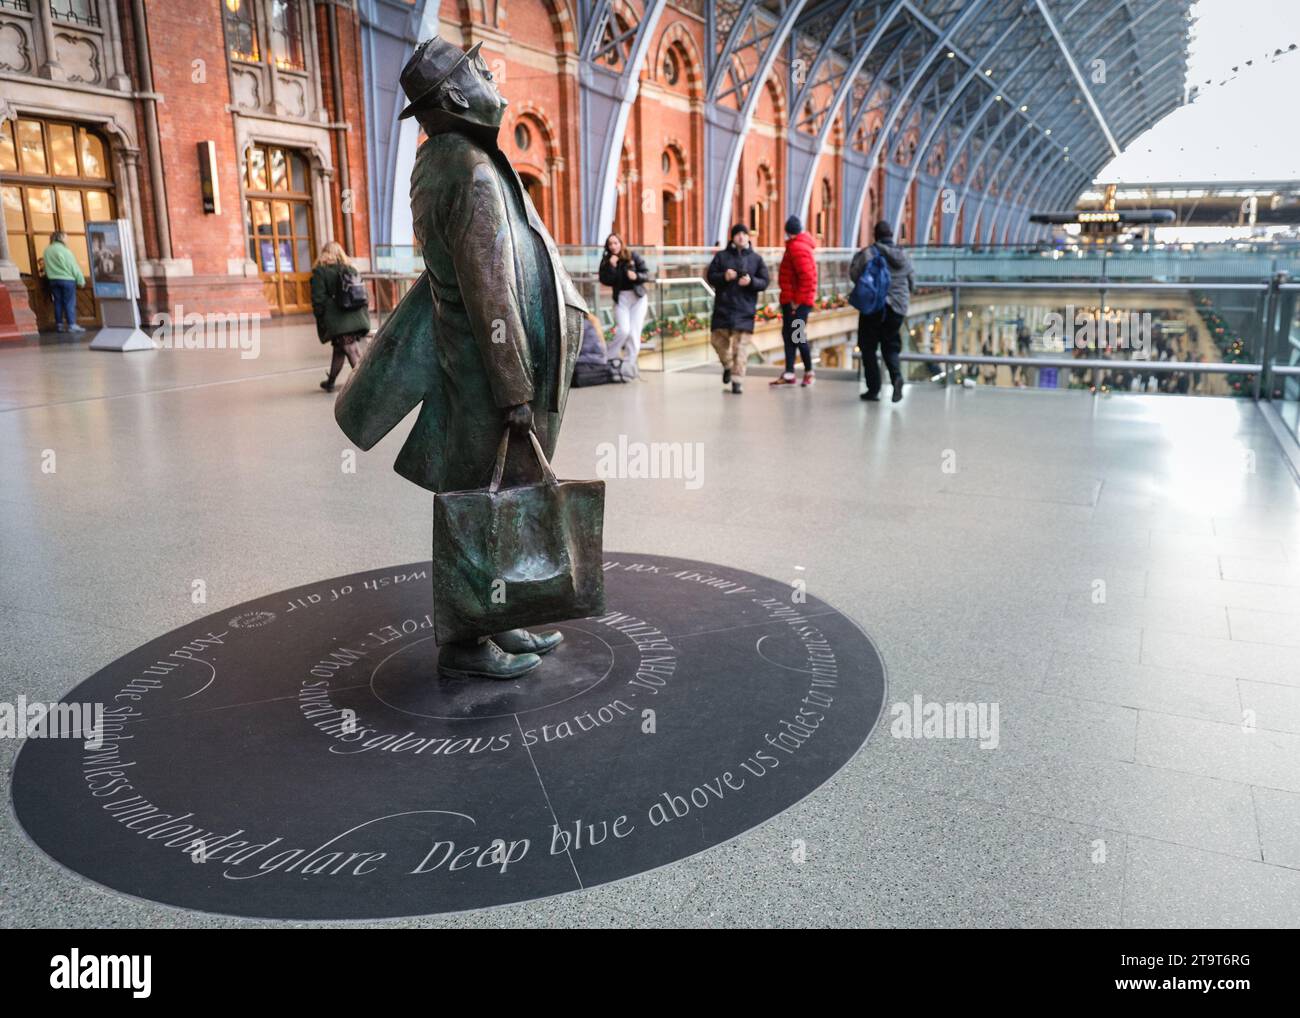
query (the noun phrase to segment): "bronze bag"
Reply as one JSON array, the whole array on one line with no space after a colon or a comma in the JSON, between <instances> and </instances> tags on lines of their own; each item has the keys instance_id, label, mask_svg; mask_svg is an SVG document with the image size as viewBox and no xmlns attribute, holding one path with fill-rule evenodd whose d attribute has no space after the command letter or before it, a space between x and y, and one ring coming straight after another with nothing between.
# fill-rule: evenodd
<instances>
[{"instance_id":1,"label":"bronze bag","mask_svg":"<svg viewBox=\"0 0 1300 1018\"><path fill-rule=\"evenodd\" d=\"M433 579L435 638L438 645L518 628L588 616L604 611L602 534L605 486L603 480L558 481L534 432L528 436L541 472L540 482L501 489L510 433L508 428L501 441L490 487L437 494L434 504L433 547Z\"/></svg>"}]
</instances>

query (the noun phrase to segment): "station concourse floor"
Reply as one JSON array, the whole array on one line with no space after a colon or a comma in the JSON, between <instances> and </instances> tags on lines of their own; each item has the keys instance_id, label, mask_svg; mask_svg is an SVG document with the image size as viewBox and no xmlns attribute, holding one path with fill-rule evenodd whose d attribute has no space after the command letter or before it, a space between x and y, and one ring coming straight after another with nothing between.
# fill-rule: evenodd
<instances>
[{"instance_id":1,"label":"station concourse floor","mask_svg":"<svg viewBox=\"0 0 1300 1018\"><path fill-rule=\"evenodd\" d=\"M1300 926L1300 490L1264 420L1247 400L910 386L902 404L860 402L855 384L832 381L774 392L757 376L741 398L724 393L712 374L645 374L643 382L572 391L555 465L560 477L594 477L601 441L703 442L703 484L691 489L680 479L608 480L605 549L679 556L794 580L858 621L885 657L888 683L884 715L866 745L844 769L802 802L732 842L623 882L519 905L372 925L436 927L710 925L1212 927ZM81 343L0 346L0 701L56 700L99 668L174 627L255 597L329 577L428 558L431 499L391 470L406 424L344 473L345 441L318 386L328 356L308 324L263 328L261 358L210 350L93 354ZM6 804L0 812L0 926L283 926L192 912L114 894L52 863L15 824L7 789L19 740L0 739ZM924 700L999 703L1001 734L995 751L969 741L891 738L890 704ZM191 603L193 580L206 583L207 604ZM808 857L794 863L791 845L803 841Z\"/></svg>"}]
</instances>

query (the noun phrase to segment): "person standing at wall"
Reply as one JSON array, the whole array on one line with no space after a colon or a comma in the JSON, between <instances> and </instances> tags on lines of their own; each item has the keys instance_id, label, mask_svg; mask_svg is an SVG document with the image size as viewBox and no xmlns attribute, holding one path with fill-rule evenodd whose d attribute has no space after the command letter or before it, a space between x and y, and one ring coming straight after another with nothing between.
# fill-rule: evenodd
<instances>
[{"instance_id":1,"label":"person standing at wall","mask_svg":"<svg viewBox=\"0 0 1300 1018\"><path fill-rule=\"evenodd\" d=\"M598 275L601 283L611 288L614 308L615 336L607 351L610 361L621 360L624 377L638 375L637 359L641 343L641 334L648 307L645 285L649 280L649 273L642 257L623 244L619 235L611 233L605 243Z\"/></svg>"},{"instance_id":2,"label":"person standing at wall","mask_svg":"<svg viewBox=\"0 0 1300 1018\"><path fill-rule=\"evenodd\" d=\"M817 296L818 279L816 262L813 254L815 242L812 236L804 230L800 219L792 214L785 223L786 240L785 251L779 268L780 302L782 313L782 333L785 356L785 372L769 385L775 387L795 384L795 350L801 355L804 366L803 386L812 386L815 380L812 364L811 346L807 336L807 321Z\"/></svg>"},{"instance_id":3,"label":"person standing at wall","mask_svg":"<svg viewBox=\"0 0 1300 1018\"><path fill-rule=\"evenodd\" d=\"M711 327L711 342L723 366L723 385L730 383L732 394L741 394L746 362L744 344L753 336L757 297L768 285L768 273L762 257L752 249L747 227L738 223L731 230L729 243L713 257L707 271L707 280L715 290Z\"/></svg>"},{"instance_id":4,"label":"person standing at wall","mask_svg":"<svg viewBox=\"0 0 1300 1018\"><path fill-rule=\"evenodd\" d=\"M1017 322L1016 346L1018 356L1027 360L1032 357L1032 341L1029 329L1022 320ZM1021 388L1030 384L1030 378L1028 364L1020 367L1020 384Z\"/></svg>"},{"instance_id":5,"label":"person standing at wall","mask_svg":"<svg viewBox=\"0 0 1300 1018\"><path fill-rule=\"evenodd\" d=\"M71 249L66 246L66 234L60 230L51 234L51 239L43 254L43 265L45 277L48 283L54 307L55 327L58 332L78 333L86 331L77 323L76 300L76 290L85 284L85 277Z\"/></svg>"},{"instance_id":6,"label":"person standing at wall","mask_svg":"<svg viewBox=\"0 0 1300 1018\"><path fill-rule=\"evenodd\" d=\"M360 359L359 343L370 331L370 321L364 284L341 245L332 241L324 246L311 275L311 298L319 342L332 345L331 363L327 378L319 384L325 392L333 392L345 359L354 372Z\"/></svg>"},{"instance_id":7,"label":"person standing at wall","mask_svg":"<svg viewBox=\"0 0 1300 1018\"><path fill-rule=\"evenodd\" d=\"M891 225L883 220L876 223L873 232L874 244L859 250L850 263L850 277L854 286L877 252L883 257L889 269L890 278L884 308L875 315L859 315L858 341L868 390L860 396L863 400L878 401L882 381L876 353L879 349L889 373L893 389L892 402L902 401L904 385L900 359L902 344L900 328L907 315L915 282L914 270L909 256L903 248L895 244Z\"/></svg>"}]
</instances>

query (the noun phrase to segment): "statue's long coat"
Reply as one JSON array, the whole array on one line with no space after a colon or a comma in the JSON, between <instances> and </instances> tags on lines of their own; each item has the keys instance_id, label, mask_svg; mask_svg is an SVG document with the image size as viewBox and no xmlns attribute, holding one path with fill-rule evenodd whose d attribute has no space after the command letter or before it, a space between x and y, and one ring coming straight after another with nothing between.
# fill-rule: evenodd
<instances>
[{"instance_id":1,"label":"statue's long coat","mask_svg":"<svg viewBox=\"0 0 1300 1018\"><path fill-rule=\"evenodd\" d=\"M454 491L487 486L503 431L504 409L526 402L532 406L536 431L548 456L553 455L587 308L562 265L557 249L511 166L497 148L487 149L463 134L451 131L431 137L419 148L411 184L413 218L426 269L377 334L335 406L336 419L347 436L364 450L372 447L417 405L423 403L416 422L394 465L397 473L432 491ZM524 442L513 442L505 483L518 483L538 476ZM534 293L526 280L542 283Z\"/></svg>"}]
</instances>

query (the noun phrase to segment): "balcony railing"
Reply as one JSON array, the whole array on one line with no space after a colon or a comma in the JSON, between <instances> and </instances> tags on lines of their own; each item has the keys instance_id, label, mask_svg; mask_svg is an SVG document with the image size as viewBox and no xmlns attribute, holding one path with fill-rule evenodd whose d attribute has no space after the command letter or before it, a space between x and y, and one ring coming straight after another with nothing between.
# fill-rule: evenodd
<instances>
[{"instance_id":1,"label":"balcony railing","mask_svg":"<svg viewBox=\"0 0 1300 1018\"><path fill-rule=\"evenodd\" d=\"M992 382L1046 388L1142 389L1274 399L1300 424L1300 281L1300 243L1240 243L1201 245L1143 245L1074 249L1046 247L909 247L918 283L906 323L903 356L916 380ZM713 295L703 276L716 249L640 247L653 279L641 365L650 370L676 370L713 363L707 333ZM808 327L822 366L855 367L857 315L846 304L852 248L818 249L819 299ZM1048 342L1041 326L1046 311L1061 312L1068 307L1100 321L1118 310L1149 311L1161 343L1120 350L1103 345L1071 349ZM595 278L602 248L587 246L560 247L562 260L608 336L613 331L610 293ZM764 361L783 360L775 302L781 249L758 248L768 265L771 285L761 306L753 346ZM423 268L412 247L387 247L376 251L374 281L398 297ZM1028 344L1019 334L1029 328Z\"/></svg>"}]
</instances>

